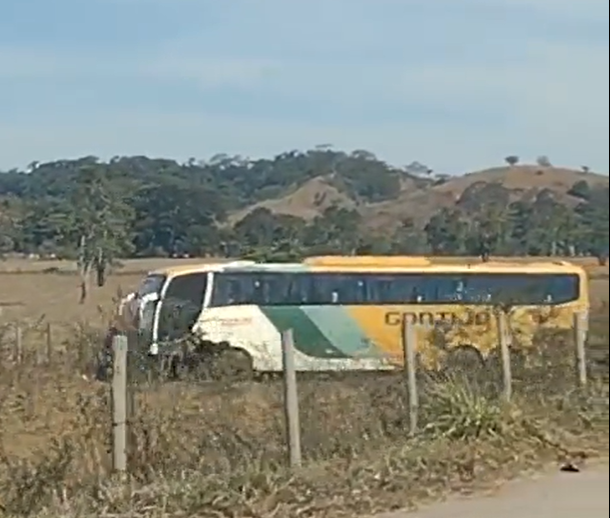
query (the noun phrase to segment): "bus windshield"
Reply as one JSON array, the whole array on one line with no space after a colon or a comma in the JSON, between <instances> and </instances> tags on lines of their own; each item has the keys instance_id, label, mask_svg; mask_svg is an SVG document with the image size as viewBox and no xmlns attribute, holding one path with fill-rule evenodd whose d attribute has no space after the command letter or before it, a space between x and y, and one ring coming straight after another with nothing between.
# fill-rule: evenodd
<instances>
[{"instance_id":1,"label":"bus windshield","mask_svg":"<svg viewBox=\"0 0 610 518\"><path fill-rule=\"evenodd\" d=\"M211 306L242 305L246 304L279 306L286 305L323 305L330 304L353 305L396 305L413 303L432 304L472 304L551 305L567 303L578 299L580 295L580 280L577 274L551 273L545 274L505 273L435 273L323 272L224 272L216 274Z\"/></svg>"},{"instance_id":2,"label":"bus windshield","mask_svg":"<svg viewBox=\"0 0 610 518\"><path fill-rule=\"evenodd\" d=\"M158 340L163 341L175 340L182 337L190 331L197 320L202 309L207 287L207 272L195 272L171 278L162 299L158 327Z\"/></svg>"},{"instance_id":3,"label":"bus windshield","mask_svg":"<svg viewBox=\"0 0 610 518\"><path fill-rule=\"evenodd\" d=\"M164 275L156 274L151 274L146 277L142 282L139 287L137 291L137 297L141 298L147 295L154 294L159 295L161 291L166 278Z\"/></svg>"},{"instance_id":4,"label":"bus windshield","mask_svg":"<svg viewBox=\"0 0 610 518\"><path fill-rule=\"evenodd\" d=\"M154 337L153 333L154 319L156 308L158 301L148 300L144 304L141 310L141 315L138 322L138 332L140 343L146 345L152 344Z\"/></svg>"}]
</instances>

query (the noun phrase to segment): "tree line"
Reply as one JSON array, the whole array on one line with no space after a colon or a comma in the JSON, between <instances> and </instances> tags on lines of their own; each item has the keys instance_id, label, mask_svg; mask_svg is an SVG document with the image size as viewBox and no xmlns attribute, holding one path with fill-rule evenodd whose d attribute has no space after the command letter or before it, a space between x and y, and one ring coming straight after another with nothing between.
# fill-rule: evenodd
<instances>
[{"instance_id":1,"label":"tree line","mask_svg":"<svg viewBox=\"0 0 610 518\"><path fill-rule=\"evenodd\" d=\"M365 150L346 153L322 146L306 152L290 151L270 159L250 160L220 154L205 162L192 159L182 164L172 160L143 157L116 157L106 162L93 157L31 164L27 171L13 170L0 174L0 254L16 252L77 259L84 275L97 271L98 282L102 284L108 268L117 257L172 256L235 256L287 261L309 254L417 254L478 255L485 259L495 255L559 255L592 254L604 261L608 253L608 188L592 188L585 180L574 183L569 193L574 203L564 203L548 188L529 198L516 199L502 184L478 182L467 188L453 206L440 208L424 225L407 217L381 232L371 228L359 207L395 199L407 179L418 189L426 189L448 180L417 161L404 168L392 167ZM228 216L255 203L282 196L293 188L321 175L352 202L351 207L331 205L311 220L279 214L262 207L251 210L240 220L231 224Z\"/></svg>"}]
</instances>

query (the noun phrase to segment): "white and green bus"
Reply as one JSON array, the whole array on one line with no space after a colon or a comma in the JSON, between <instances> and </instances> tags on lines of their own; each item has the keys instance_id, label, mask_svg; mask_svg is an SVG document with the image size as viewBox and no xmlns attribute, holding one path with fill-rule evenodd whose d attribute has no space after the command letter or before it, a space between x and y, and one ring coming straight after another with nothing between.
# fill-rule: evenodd
<instances>
[{"instance_id":1,"label":"white and green bus","mask_svg":"<svg viewBox=\"0 0 610 518\"><path fill-rule=\"evenodd\" d=\"M467 350L483 362L497 346L498 338L494 307L508 303L512 306L511 325L514 336L522 348L532 347L535 333L544 328L571 329L574 312L587 313L589 302L587 277L583 268L564 262L517 264L513 263L437 264L425 259L405 257L308 258L304 263L268 264L245 261L174 267L151 272L126 302L138 316L136 325L147 352L152 356L176 353L176 345L189 335L197 338L197 351L205 364L214 365L214 371L225 372L247 376L257 373L272 373L282 371L281 331L291 329L294 337L296 369L300 371L392 370L403 367L402 324L408 318L416 324L418 356L425 368L440 369L451 355Z\"/></svg>"}]
</instances>

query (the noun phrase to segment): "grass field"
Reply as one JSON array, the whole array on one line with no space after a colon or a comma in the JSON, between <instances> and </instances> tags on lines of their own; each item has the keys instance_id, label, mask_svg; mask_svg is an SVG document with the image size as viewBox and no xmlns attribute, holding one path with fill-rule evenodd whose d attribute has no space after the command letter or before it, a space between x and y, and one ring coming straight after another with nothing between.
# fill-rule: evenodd
<instances>
[{"instance_id":1,"label":"grass field","mask_svg":"<svg viewBox=\"0 0 610 518\"><path fill-rule=\"evenodd\" d=\"M512 404L502 404L497 397L497 382L458 377L446 380L420 378L421 432L411 439L407 434L407 404L401 376L335 381L301 381L299 388L305 466L293 473L287 469L280 385L264 384L233 387L188 385L177 383L138 387L135 419L130 423L130 473L126 479L109 476L110 420L108 387L83 380L74 372L74 363L67 361L50 369L26 365L0 373L0 516L63 517L275 517L347 517L401 508L440 498L451 492L469 492L491 487L524 471L555 463L571 462L580 465L588 459L608 455L608 391L606 383L593 382L587 391L575 391L572 378L560 362L516 375L518 379Z\"/></svg>"},{"instance_id":2,"label":"grass field","mask_svg":"<svg viewBox=\"0 0 610 518\"><path fill-rule=\"evenodd\" d=\"M515 373L515 397L511 405L498 402L499 377L493 373L444 379L421 376L422 431L415 438L406 438L407 403L402 378L394 376L337 380L302 380L299 388L305 466L295 474L286 469L281 387L276 383L233 386L174 383L139 385L130 439L130 474L127 481L109 477L110 418L108 386L82 377L94 333L104 325L117 291L133 289L146 271L178 261L128 261L104 288L94 288L86 305L78 305L78 280L69 264L17 261L0 263L0 303L4 310L0 322L50 320L63 330L53 345L62 351L50 365L37 365L32 354L19 366L0 361L0 517L172 517L345 517L408 506L454 491L472 491L550 461L576 460L608 453L608 394L606 361L604 379L593 379L589 389L576 391L568 351L552 343L553 354L526 371ZM608 350L608 268L597 268L593 260L582 260L590 271L598 341ZM29 344L42 338L32 332Z\"/></svg>"}]
</instances>

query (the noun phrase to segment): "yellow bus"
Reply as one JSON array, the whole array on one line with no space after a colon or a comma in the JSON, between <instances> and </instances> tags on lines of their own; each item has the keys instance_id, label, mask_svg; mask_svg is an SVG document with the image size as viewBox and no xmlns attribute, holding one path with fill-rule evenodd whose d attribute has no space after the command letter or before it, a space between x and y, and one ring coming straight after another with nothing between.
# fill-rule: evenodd
<instances>
[{"instance_id":1,"label":"yellow bus","mask_svg":"<svg viewBox=\"0 0 610 518\"><path fill-rule=\"evenodd\" d=\"M437 264L425 258L401 257L331 257L311 257L300 263L256 263L247 261L165 269L152 272L144 279L136 295L141 335L147 337L150 354L158 354L168 350L167 345L189 333L198 337L209 361L219 361L223 366L235 364L235 371L248 376L256 372L279 372L282 368L280 335L283 330L292 329L295 346L295 364L298 371L390 370L402 367L402 325L407 318L416 326L418 358L426 369L440 369L451 363L457 352L473 355L483 364L498 344L497 324L493 313L500 307L510 311L510 324L515 347L530 348L538 331L544 330L571 329L575 312L588 313L589 303L588 280L584 269L566 262L541 262L526 264L491 262L471 264Z\"/></svg>"}]
</instances>

